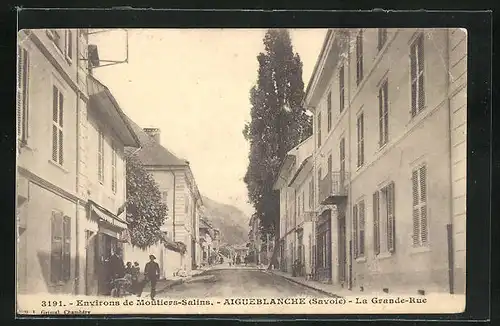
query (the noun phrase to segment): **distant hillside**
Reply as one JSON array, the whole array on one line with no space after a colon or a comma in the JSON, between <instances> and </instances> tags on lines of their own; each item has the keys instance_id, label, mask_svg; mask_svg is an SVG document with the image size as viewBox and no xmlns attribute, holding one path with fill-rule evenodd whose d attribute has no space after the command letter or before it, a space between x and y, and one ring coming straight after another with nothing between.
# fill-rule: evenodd
<instances>
[{"instance_id":1,"label":"distant hillside","mask_svg":"<svg viewBox=\"0 0 500 326\"><path fill-rule=\"evenodd\" d=\"M204 196L203 197L203 203L205 207L205 212L208 218L214 227L219 229L221 234L221 241L232 245L237 244L246 243L248 240L248 232L249 228L248 225L249 217L245 215L242 211L232 205L222 204Z\"/></svg>"}]
</instances>

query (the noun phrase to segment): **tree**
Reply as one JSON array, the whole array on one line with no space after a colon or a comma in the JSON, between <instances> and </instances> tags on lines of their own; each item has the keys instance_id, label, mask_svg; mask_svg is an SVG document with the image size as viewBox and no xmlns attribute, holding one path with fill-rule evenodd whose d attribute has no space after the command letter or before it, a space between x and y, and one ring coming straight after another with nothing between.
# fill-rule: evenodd
<instances>
[{"instance_id":1,"label":"tree","mask_svg":"<svg viewBox=\"0 0 500 326\"><path fill-rule=\"evenodd\" d=\"M126 165L127 207L127 212L126 216L132 245L144 249L159 242L164 240L160 227L166 219L168 210L166 205L162 200L161 193L151 174L147 172L139 160L134 154L127 158Z\"/></svg>"},{"instance_id":2,"label":"tree","mask_svg":"<svg viewBox=\"0 0 500 326\"><path fill-rule=\"evenodd\" d=\"M280 167L288 151L312 134L312 123L301 104L304 94L304 84L302 80L302 63L299 55L294 53L289 31L281 29L271 29L266 32L264 39L265 51L257 56L259 64L257 84L250 91L251 113L251 121L245 125L243 132L245 138L250 144L249 163L244 180L247 185L250 200L256 211L263 238L266 234L275 235L279 222L279 194L272 189L279 172Z\"/></svg>"}]
</instances>

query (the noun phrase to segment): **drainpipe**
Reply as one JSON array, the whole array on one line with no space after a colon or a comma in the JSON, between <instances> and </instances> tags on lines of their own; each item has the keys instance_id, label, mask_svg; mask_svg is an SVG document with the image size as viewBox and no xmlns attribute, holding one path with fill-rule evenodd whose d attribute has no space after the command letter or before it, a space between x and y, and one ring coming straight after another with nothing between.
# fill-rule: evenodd
<instances>
[{"instance_id":1,"label":"drainpipe","mask_svg":"<svg viewBox=\"0 0 500 326\"><path fill-rule=\"evenodd\" d=\"M348 57L347 61L348 67L348 81L347 94L348 126L348 156L348 168L349 172L348 181L348 196L346 206L346 222L345 220L346 228L346 239L349 239L348 244L349 242L348 251L349 253L348 258L349 262L347 268L348 266L348 278L347 282L349 291L352 289L352 267L353 263L352 258L353 258L352 251L352 232L348 232L347 233L347 229L350 231L352 230L352 226L347 220L347 216L351 216L352 208L351 210L352 200L352 189L351 185L352 175L352 169L351 164L352 160L351 145L351 113L352 109L350 105L351 99L351 70L350 65L351 59L350 36L350 31L347 31L347 38L348 39L347 46L347 53ZM349 220L349 222L352 222L352 216Z\"/></svg>"},{"instance_id":2,"label":"drainpipe","mask_svg":"<svg viewBox=\"0 0 500 326\"><path fill-rule=\"evenodd\" d=\"M449 154L450 198L449 203L450 209L449 222L446 226L448 250L448 262L449 284L450 295L454 293L454 257L453 234L453 180L452 165L453 167L452 152L453 147L452 140L452 130L451 119L452 113L450 97L450 82L449 78L450 66L449 57L450 53L449 42L449 29L447 29L445 33L446 33L445 53L444 58L446 71L445 72L446 78L445 82L446 88L446 107L448 110L448 120L449 150Z\"/></svg>"}]
</instances>

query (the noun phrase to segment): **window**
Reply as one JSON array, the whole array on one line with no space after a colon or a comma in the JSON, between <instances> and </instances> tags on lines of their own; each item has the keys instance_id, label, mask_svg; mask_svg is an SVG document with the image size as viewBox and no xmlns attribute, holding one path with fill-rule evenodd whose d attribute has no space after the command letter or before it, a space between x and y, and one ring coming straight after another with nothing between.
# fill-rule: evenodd
<instances>
[{"instance_id":1,"label":"window","mask_svg":"<svg viewBox=\"0 0 500 326\"><path fill-rule=\"evenodd\" d=\"M379 89L379 145L380 147L384 145L388 142L388 117L389 119L388 112L388 82L389 81L385 80Z\"/></svg>"},{"instance_id":2,"label":"window","mask_svg":"<svg viewBox=\"0 0 500 326\"><path fill-rule=\"evenodd\" d=\"M47 33L49 37L53 42L62 54L65 50L64 43L65 41L63 37L61 35L61 30L55 29L49 29L48 28Z\"/></svg>"},{"instance_id":3,"label":"window","mask_svg":"<svg viewBox=\"0 0 500 326\"><path fill-rule=\"evenodd\" d=\"M117 189L117 153L116 148L114 142L112 145L112 160L111 164L112 172L112 189L113 193L116 193Z\"/></svg>"},{"instance_id":4,"label":"window","mask_svg":"<svg viewBox=\"0 0 500 326\"><path fill-rule=\"evenodd\" d=\"M344 65L342 65L339 70L339 90L340 108L340 112L342 112L345 106L345 78Z\"/></svg>"},{"instance_id":5,"label":"window","mask_svg":"<svg viewBox=\"0 0 500 326\"><path fill-rule=\"evenodd\" d=\"M71 270L71 219L67 216L63 216L63 214L59 212L52 212L51 225L51 246L50 269L50 278L52 283L62 283L70 280Z\"/></svg>"},{"instance_id":6,"label":"window","mask_svg":"<svg viewBox=\"0 0 500 326\"><path fill-rule=\"evenodd\" d=\"M302 211L305 212L305 192L303 189L302 194Z\"/></svg>"},{"instance_id":7,"label":"window","mask_svg":"<svg viewBox=\"0 0 500 326\"><path fill-rule=\"evenodd\" d=\"M364 114L360 113L357 119L357 167L361 167L364 163Z\"/></svg>"},{"instance_id":8,"label":"window","mask_svg":"<svg viewBox=\"0 0 500 326\"><path fill-rule=\"evenodd\" d=\"M340 170L341 178L344 178L345 170L345 138L341 138L339 145L339 150L340 166Z\"/></svg>"},{"instance_id":9,"label":"window","mask_svg":"<svg viewBox=\"0 0 500 326\"><path fill-rule=\"evenodd\" d=\"M356 84L359 86L363 78L363 31L361 30L358 34L356 40Z\"/></svg>"},{"instance_id":10,"label":"window","mask_svg":"<svg viewBox=\"0 0 500 326\"><path fill-rule=\"evenodd\" d=\"M98 135L98 180L102 185L104 182L104 145L105 141L104 138L104 134L102 130L99 130Z\"/></svg>"},{"instance_id":11,"label":"window","mask_svg":"<svg viewBox=\"0 0 500 326\"><path fill-rule=\"evenodd\" d=\"M311 210L313 206L313 204L312 206L314 199L314 179L311 179L309 185L309 204L308 206Z\"/></svg>"},{"instance_id":12,"label":"window","mask_svg":"<svg viewBox=\"0 0 500 326\"><path fill-rule=\"evenodd\" d=\"M353 208L353 236L354 254L355 258L364 257L365 251L365 205L363 200L357 203Z\"/></svg>"},{"instance_id":13,"label":"window","mask_svg":"<svg viewBox=\"0 0 500 326\"><path fill-rule=\"evenodd\" d=\"M410 62L411 84L411 113L412 117L424 109L425 102L424 79L424 41L423 34L420 34L416 39L411 46L410 51Z\"/></svg>"},{"instance_id":14,"label":"window","mask_svg":"<svg viewBox=\"0 0 500 326\"><path fill-rule=\"evenodd\" d=\"M328 133L331 129L332 125L332 107L331 96L332 96L331 92L328 93L327 102L327 127Z\"/></svg>"},{"instance_id":15,"label":"window","mask_svg":"<svg viewBox=\"0 0 500 326\"><path fill-rule=\"evenodd\" d=\"M18 46L18 67L17 74L18 72L17 81L17 134L18 140L21 145L26 143L27 139L28 114L29 76L29 54L26 49Z\"/></svg>"},{"instance_id":16,"label":"window","mask_svg":"<svg viewBox=\"0 0 500 326\"><path fill-rule=\"evenodd\" d=\"M379 28L378 31L378 50L380 51L383 47L385 44L387 40L387 29L383 28Z\"/></svg>"},{"instance_id":17,"label":"window","mask_svg":"<svg viewBox=\"0 0 500 326\"><path fill-rule=\"evenodd\" d=\"M332 155L331 153L328 157L328 162L327 160L328 168L327 172L328 174L332 173Z\"/></svg>"},{"instance_id":18,"label":"window","mask_svg":"<svg viewBox=\"0 0 500 326\"><path fill-rule=\"evenodd\" d=\"M57 86L53 85L53 112L52 135L52 160L60 165L63 165L63 148L64 150L63 141L63 128L64 106L64 99L63 95Z\"/></svg>"},{"instance_id":19,"label":"window","mask_svg":"<svg viewBox=\"0 0 500 326\"><path fill-rule=\"evenodd\" d=\"M72 61L73 57L73 35L72 30L68 29L67 31L66 29L66 36L65 53L66 59L70 62Z\"/></svg>"},{"instance_id":20,"label":"window","mask_svg":"<svg viewBox=\"0 0 500 326\"><path fill-rule=\"evenodd\" d=\"M375 254L379 254L381 252L386 252L391 253L395 251L395 189L394 184L392 181L390 184L373 194L373 208L374 230L374 242Z\"/></svg>"},{"instance_id":21,"label":"window","mask_svg":"<svg viewBox=\"0 0 500 326\"><path fill-rule=\"evenodd\" d=\"M413 203L413 244L415 247L424 246L428 243L428 230L427 209L426 166L424 165L412 172Z\"/></svg>"},{"instance_id":22,"label":"window","mask_svg":"<svg viewBox=\"0 0 500 326\"><path fill-rule=\"evenodd\" d=\"M317 125L318 131L318 149L321 145L321 139L322 141L321 136L321 113L318 114L317 122L318 126Z\"/></svg>"},{"instance_id":23,"label":"window","mask_svg":"<svg viewBox=\"0 0 500 326\"><path fill-rule=\"evenodd\" d=\"M169 191L165 190L164 191L163 190L161 194L162 196L162 200L166 205L168 202L168 192Z\"/></svg>"}]
</instances>

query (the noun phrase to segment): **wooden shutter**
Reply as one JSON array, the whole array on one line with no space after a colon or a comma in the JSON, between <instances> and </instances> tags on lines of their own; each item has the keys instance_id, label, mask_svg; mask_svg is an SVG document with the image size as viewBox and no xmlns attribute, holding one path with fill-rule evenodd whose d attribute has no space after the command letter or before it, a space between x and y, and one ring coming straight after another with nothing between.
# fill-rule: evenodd
<instances>
[{"instance_id":1,"label":"wooden shutter","mask_svg":"<svg viewBox=\"0 0 500 326\"><path fill-rule=\"evenodd\" d=\"M318 147L322 146L321 145L321 140L322 142L321 136L322 138L321 131L321 113L319 113L318 116L318 121L317 119L318 127Z\"/></svg>"},{"instance_id":2,"label":"wooden shutter","mask_svg":"<svg viewBox=\"0 0 500 326\"><path fill-rule=\"evenodd\" d=\"M357 258L359 254L358 251L358 209L357 205L354 205L353 210L353 242L353 247L354 257Z\"/></svg>"},{"instance_id":3,"label":"wooden shutter","mask_svg":"<svg viewBox=\"0 0 500 326\"><path fill-rule=\"evenodd\" d=\"M382 146L384 143L384 135L383 131L384 123L383 118L384 120L383 103L383 89L381 86L379 89L378 100L379 98L379 146Z\"/></svg>"},{"instance_id":4,"label":"wooden shutter","mask_svg":"<svg viewBox=\"0 0 500 326\"><path fill-rule=\"evenodd\" d=\"M62 279L62 268L63 260L62 262L63 246L63 218L61 212L52 212L51 223L51 246L50 269L50 278L52 283L59 283Z\"/></svg>"},{"instance_id":5,"label":"wooden shutter","mask_svg":"<svg viewBox=\"0 0 500 326\"><path fill-rule=\"evenodd\" d=\"M373 229L374 235L374 251L377 256L380 252L380 224L379 203L379 193L377 190L373 195L373 223L374 231Z\"/></svg>"},{"instance_id":6,"label":"wooden shutter","mask_svg":"<svg viewBox=\"0 0 500 326\"><path fill-rule=\"evenodd\" d=\"M364 256L365 252L365 208L364 201L359 202L358 215L359 227L358 225L359 231L359 254L360 256Z\"/></svg>"},{"instance_id":7,"label":"wooden shutter","mask_svg":"<svg viewBox=\"0 0 500 326\"><path fill-rule=\"evenodd\" d=\"M58 147L59 151L58 160L59 164L63 165L63 126L64 106L64 100L63 96L61 92L59 92L59 127L60 125L59 134L59 140Z\"/></svg>"},{"instance_id":8,"label":"wooden shutter","mask_svg":"<svg viewBox=\"0 0 500 326\"><path fill-rule=\"evenodd\" d=\"M419 193L418 188L419 190L418 175L418 170L414 170L412 174L412 179L413 201L413 216L412 214L413 220L413 245L417 247L420 243L420 213L418 205L419 201Z\"/></svg>"},{"instance_id":9,"label":"wooden shutter","mask_svg":"<svg viewBox=\"0 0 500 326\"><path fill-rule=\"evenodd\" d=\"M327 160L328 168L327 174L333 173L332 172L332 157L331 153L328 157L328 162Z\"/></svg>"},{"instance_id":10,"label":"wooden shutter","mask_svg":"<svg viewBox=\"0 0 500 326\"><path fill-rule=\"evenodd\" d=\"M384 115L383 119L384 123L383 127L384 133L383 135L384 143L388 143L388 122L389 118L388 111L389 110L388 103L388 96L389 98L388 89L388 80L386 80L383 85L383 95L384 93L383 102L383 115Z\"/></svg>"},{"instance_id":11,"label":"wooden shutter","mask_svg":"<svg viewBox=\"0 0 500 326\"><path fill-rule=\"evenodd\" d=\"M395 252L395 187L393 182L388 185L387 192L387 248L390 253Z\"/></svg>"},{"instance_id":12,"label":"wooden shutter","mask_svg":"<svg viewBox=\"0 0 500 326\"><path fill-rule=\"evenodd\" d=\"M427 213L426 192L427 194L426 185L426 166L422 166L419 170L420 174L419 176L420 190L420 220L421 236L421 240L422 244L426 244L428 241L428 228Z\"/></svg>"},{"instance_id":13,"label":"wooden shutter","mask_svg":"<svg viewBox=\"0 0 500 326\"><path fill-rule=\"evenodd\" d=\"M63 265L62 272L63 272L62 279L66 281L70 280L71 272L71 220L69 216L64 216L63 221L63 242L62 263L62 267Z\"/></svg>"},{"instance_id":14,"label":"wooden shutter","mask_svg":"<svg viewBox=\"0 0 500 326\"><path fill-rule=\"evenodd\" d=\"M360 151L361 161L360 165L363 165L364 163L364 115L365 114L361 113L360 118L360 132L361 136L360 147Z\"/></svg>"},{"instance_id":15,"label":"wooden shutter","mask_svg":"<svg viewBox=\"0 0 500 326\"><path fill-rule=\"evenodd\" d=\"M58 130L57 126L59 114L58 111L58 90L56 86L53 86L53 127L52 142L53 140L52 147L52 160L57 163L58 157Z\"/></svg>"}]
</instances>

